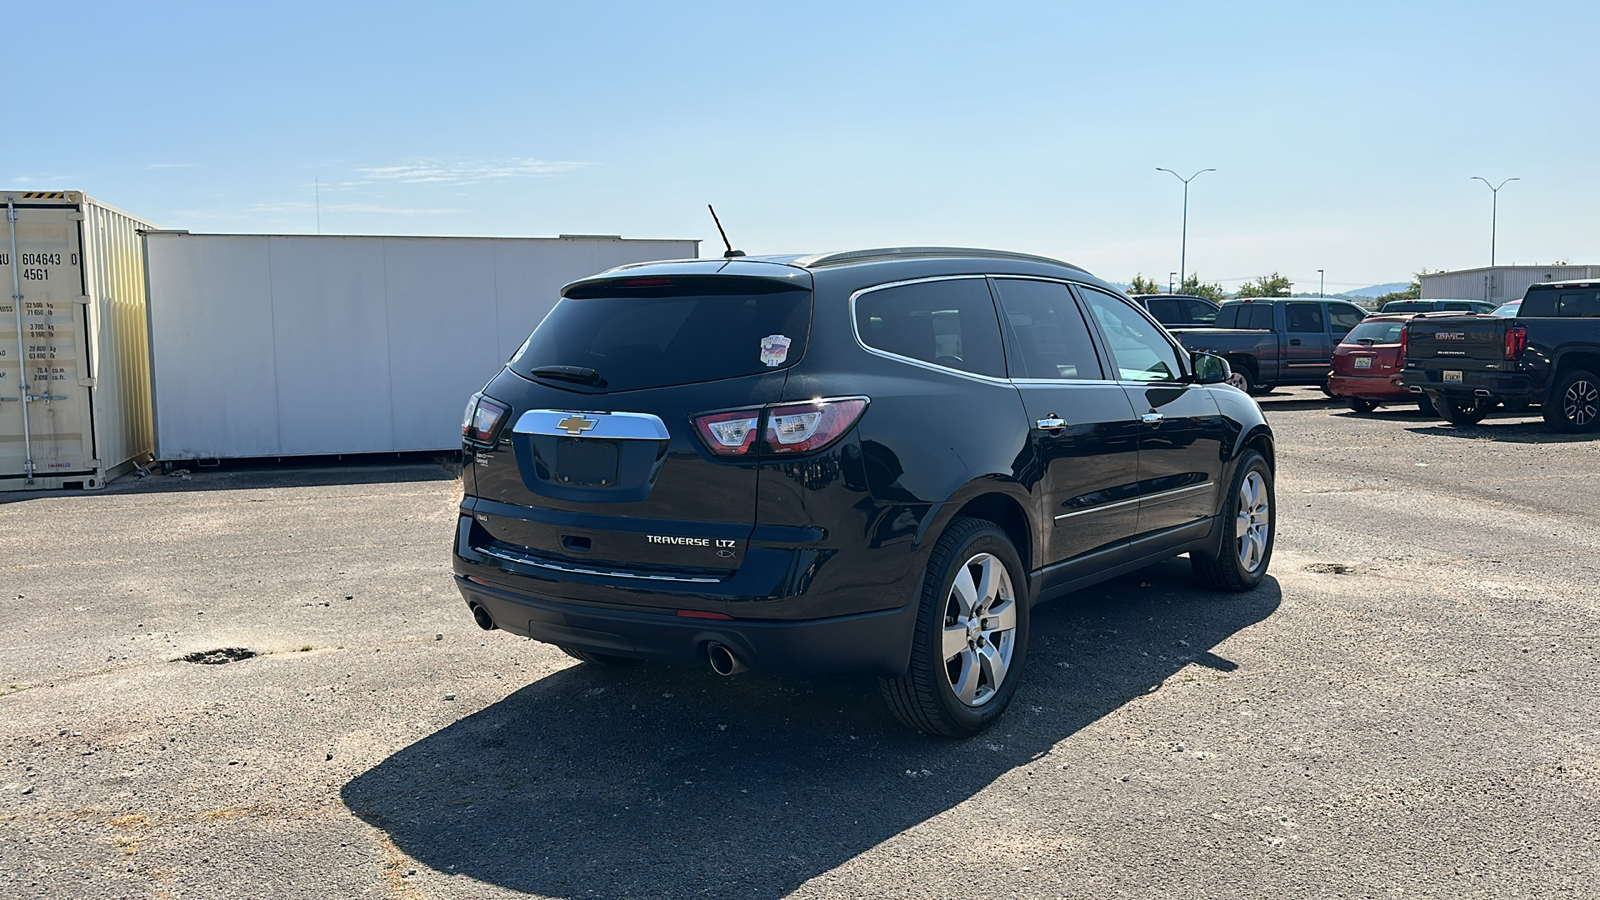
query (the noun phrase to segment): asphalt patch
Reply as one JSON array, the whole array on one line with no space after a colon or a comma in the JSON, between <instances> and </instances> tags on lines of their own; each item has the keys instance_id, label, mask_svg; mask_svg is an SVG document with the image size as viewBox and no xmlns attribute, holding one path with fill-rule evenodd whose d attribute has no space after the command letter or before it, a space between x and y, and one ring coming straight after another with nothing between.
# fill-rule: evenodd
<instances>
[{"instance_id":1,"label":"asphalt patch","mask_svg":"<svg viewBox=\"0 0 1600 900\"><path fill-rule=\"evenodd\" d=\"M233 648L223 648L192 653L180 658L181 661L205 665L221 665L254 657L259 655L256 651L238 647Z\"/></svg>"}]
</instances>

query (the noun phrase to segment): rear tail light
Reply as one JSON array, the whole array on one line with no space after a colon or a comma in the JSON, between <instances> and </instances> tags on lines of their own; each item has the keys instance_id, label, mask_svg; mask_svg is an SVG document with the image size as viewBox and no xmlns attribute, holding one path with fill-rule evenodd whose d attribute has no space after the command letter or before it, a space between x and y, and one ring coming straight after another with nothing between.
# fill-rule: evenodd
<instances>
[{"instance_id":1,"label":"rear tail light","mask_svg":"<svg viewBox=\"0 0 1600 900\"><path fill-rule=\"evenodd\" d=\"M510 413L510 408L504 404L485 396L480 392L470 398L465 411L462 424L462 434L465 441L472 444L488 447L493 446L498 438L498 432Z\"/></svg>"},{"instance_id":2,"label":"rear tail light","mask_svg":"<svg viewBox=\"0 0 1600 900\"><path fill-rule=\"evenodd\" d=\"M1399 336L1399 364L1403 369L1407 353L1409 334L1409 327L1408 325L1401 328Z\"/></svg>"},{"instance_id":3,"label":"rear tail light","mask_svg":"<svg viewBox=\"0 0 1600 900\"><path fill-rule=\"evenodd\" d=\"M785 455L797 455L823 449L848 432L864 411L868 402L865 398L817 399L819 400L768 407L758 407L693 416L695 428L712 454L724 457L742 456L752 451L757 434L762 431L764 418L764 452Z\"/></svg>"},{"instance_id":4,"label":"rear tail light","mask_svg":"<svg viewBox=\"0 0 1600 900\"><path fill-rule=\"evenodd\" d=\"M1504 356L1505 360L1521 360L1527 346L1527 332L1525 326L1509 326L1505 333Z\"/></svg>"},{"instance_id":5,"label":"rear tail light","mask_svg":"<svg viewBox=\"0 0 1600 900\"><path fill-rule=\"evenodd\" d=\"M865 398L846 398L780 406L769 409L765 434L765 450L781 454L796 454L814 451L827 446L847 432L860 417L867 404Z\"/></svg>"},{"instance_id":6,"label":"rear tail light","mask_svg":"<svg viewBox=\"0 0 1600 900\"><path fill-rule=\"evenodd\" d=\"M696 428L709 449L715 454L721 456L736 456L744 454L752 447L758 428L761 409L755 408L697 416L693 420Z\"/></svg>"}]
</instances>

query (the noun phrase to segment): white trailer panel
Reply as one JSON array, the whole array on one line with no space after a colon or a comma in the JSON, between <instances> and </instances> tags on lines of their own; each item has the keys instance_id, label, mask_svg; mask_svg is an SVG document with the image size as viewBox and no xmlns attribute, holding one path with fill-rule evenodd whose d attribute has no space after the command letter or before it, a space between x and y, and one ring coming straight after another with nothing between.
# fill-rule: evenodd
<instances>
[{"instance_id":1,"label":"white trailer panel","mask_svg":"<svg viewBox=\"0 0 1600 900\"><path fill-rule=\"evenodd\" d=\"M0 278L4 285L0 308L0 491L74 487L99 488L152 451L141 230L153 225L74 192L5 192L5 230L0 236Z\"/></svg>"},{"instance_id":2,"label":"white trailer panel","mask_svg":"<svg viewBox=\"0 0 1600 900\"><path fill-rule=\"evenodd\" d=\"M1600 266L1551 265L1547 266L1518 266L1512 265L1422 274L1420 283L1422 299L1471 299L1484 300L1498 304L1522 298L1530 285L1544 282L1600 278Z\"/></svg>"},{"instance_id":3,"label":"white trailer panel","mask_svg":"<svg viewBox=\"0 0 1600 900\"><path fill-rule=\"evenodd\" d=\"M624 263L698 256L698 242L588 237L541 239L223 235L155 231L146 236L156 457L162 461L390 452L453 450L460 446L459 417L468 396L484 384L553 306L563 284Z\"/></svg>"}]
</instances>

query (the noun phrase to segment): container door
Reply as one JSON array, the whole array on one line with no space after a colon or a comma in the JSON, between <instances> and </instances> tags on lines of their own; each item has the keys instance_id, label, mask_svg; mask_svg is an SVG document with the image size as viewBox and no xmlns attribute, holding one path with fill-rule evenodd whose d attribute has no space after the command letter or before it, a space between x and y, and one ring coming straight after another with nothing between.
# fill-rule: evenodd
<instances>
[{"instance_id":1,"label":"container door","mask_svg":"<svg viewBox=\"0 0 1600 900\"><path fill-rule=\"evenodd\" d=\"M21 193L10 195L6 223L0 234L0 403L0 490L58 486L40 482L67 476L96 474L89 389L91 378L80 228L83 214L56 194L37 199ZM16 298L20 294L20 331Z\"/></svg>"}]
</instances>

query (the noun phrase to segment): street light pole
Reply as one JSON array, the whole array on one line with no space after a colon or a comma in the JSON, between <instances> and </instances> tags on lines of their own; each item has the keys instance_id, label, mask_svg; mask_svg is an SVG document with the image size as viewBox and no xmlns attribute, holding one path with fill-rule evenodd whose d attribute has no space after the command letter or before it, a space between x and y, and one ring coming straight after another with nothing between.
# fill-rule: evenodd
<instances>
[{"instance_id":1,"label":"street light pole","mask_svg":"<svg viewBox=\"0 0 1600 900\"><path fill-rule=\"evenodd\" d=\"M1170 294L1174 293L1173 286L1173 280L1177 273L1175 272L1169 272L1169 289L1168 293Z\"/></svg>"},{"instance_id":2,"label":"street light pole","mask_svg":"<svg viewBox=\"0 0 1600 900\"><path fill-rule=\"evenodd\" d=\"M1492 185L1488 180L1478 176L1472 176L1472 180L1479 180L1491 189L1493 195L1492 206L1491 233L1491 269L1495 264L1495 249L1497 225L1497 202L1498 190L1511 181L1521 180L1517 177L1507 178L1498 185Z\"/></svg>"},{"instance_id":3,"label":"street light pole","mask_svg":"<svg viewBox=\"0 0 1600 900\"><path fill-rule=\"evenodd\" d=\"M1213 168L1201 169L1186 179L1173 170L1157 166L1157 171L1165 171L1182 181L1184 186L1183 215L1183 225L1180 255L1179 286L1183 286L1186 276L1186 241L1187 219L1187 202L1189 182L1205 172L1217 171Z\"/></svg>"},{"instance_id":4,"label":"street light pole","mask_svg":"<svg viewBox=\"0 0 1600 900\"><path fill-rule=\"evenodd\" d=\"M1319 279L1319 299L1324 297L1324 269L1318 269Z\"/></svg>"}]
</instances>

